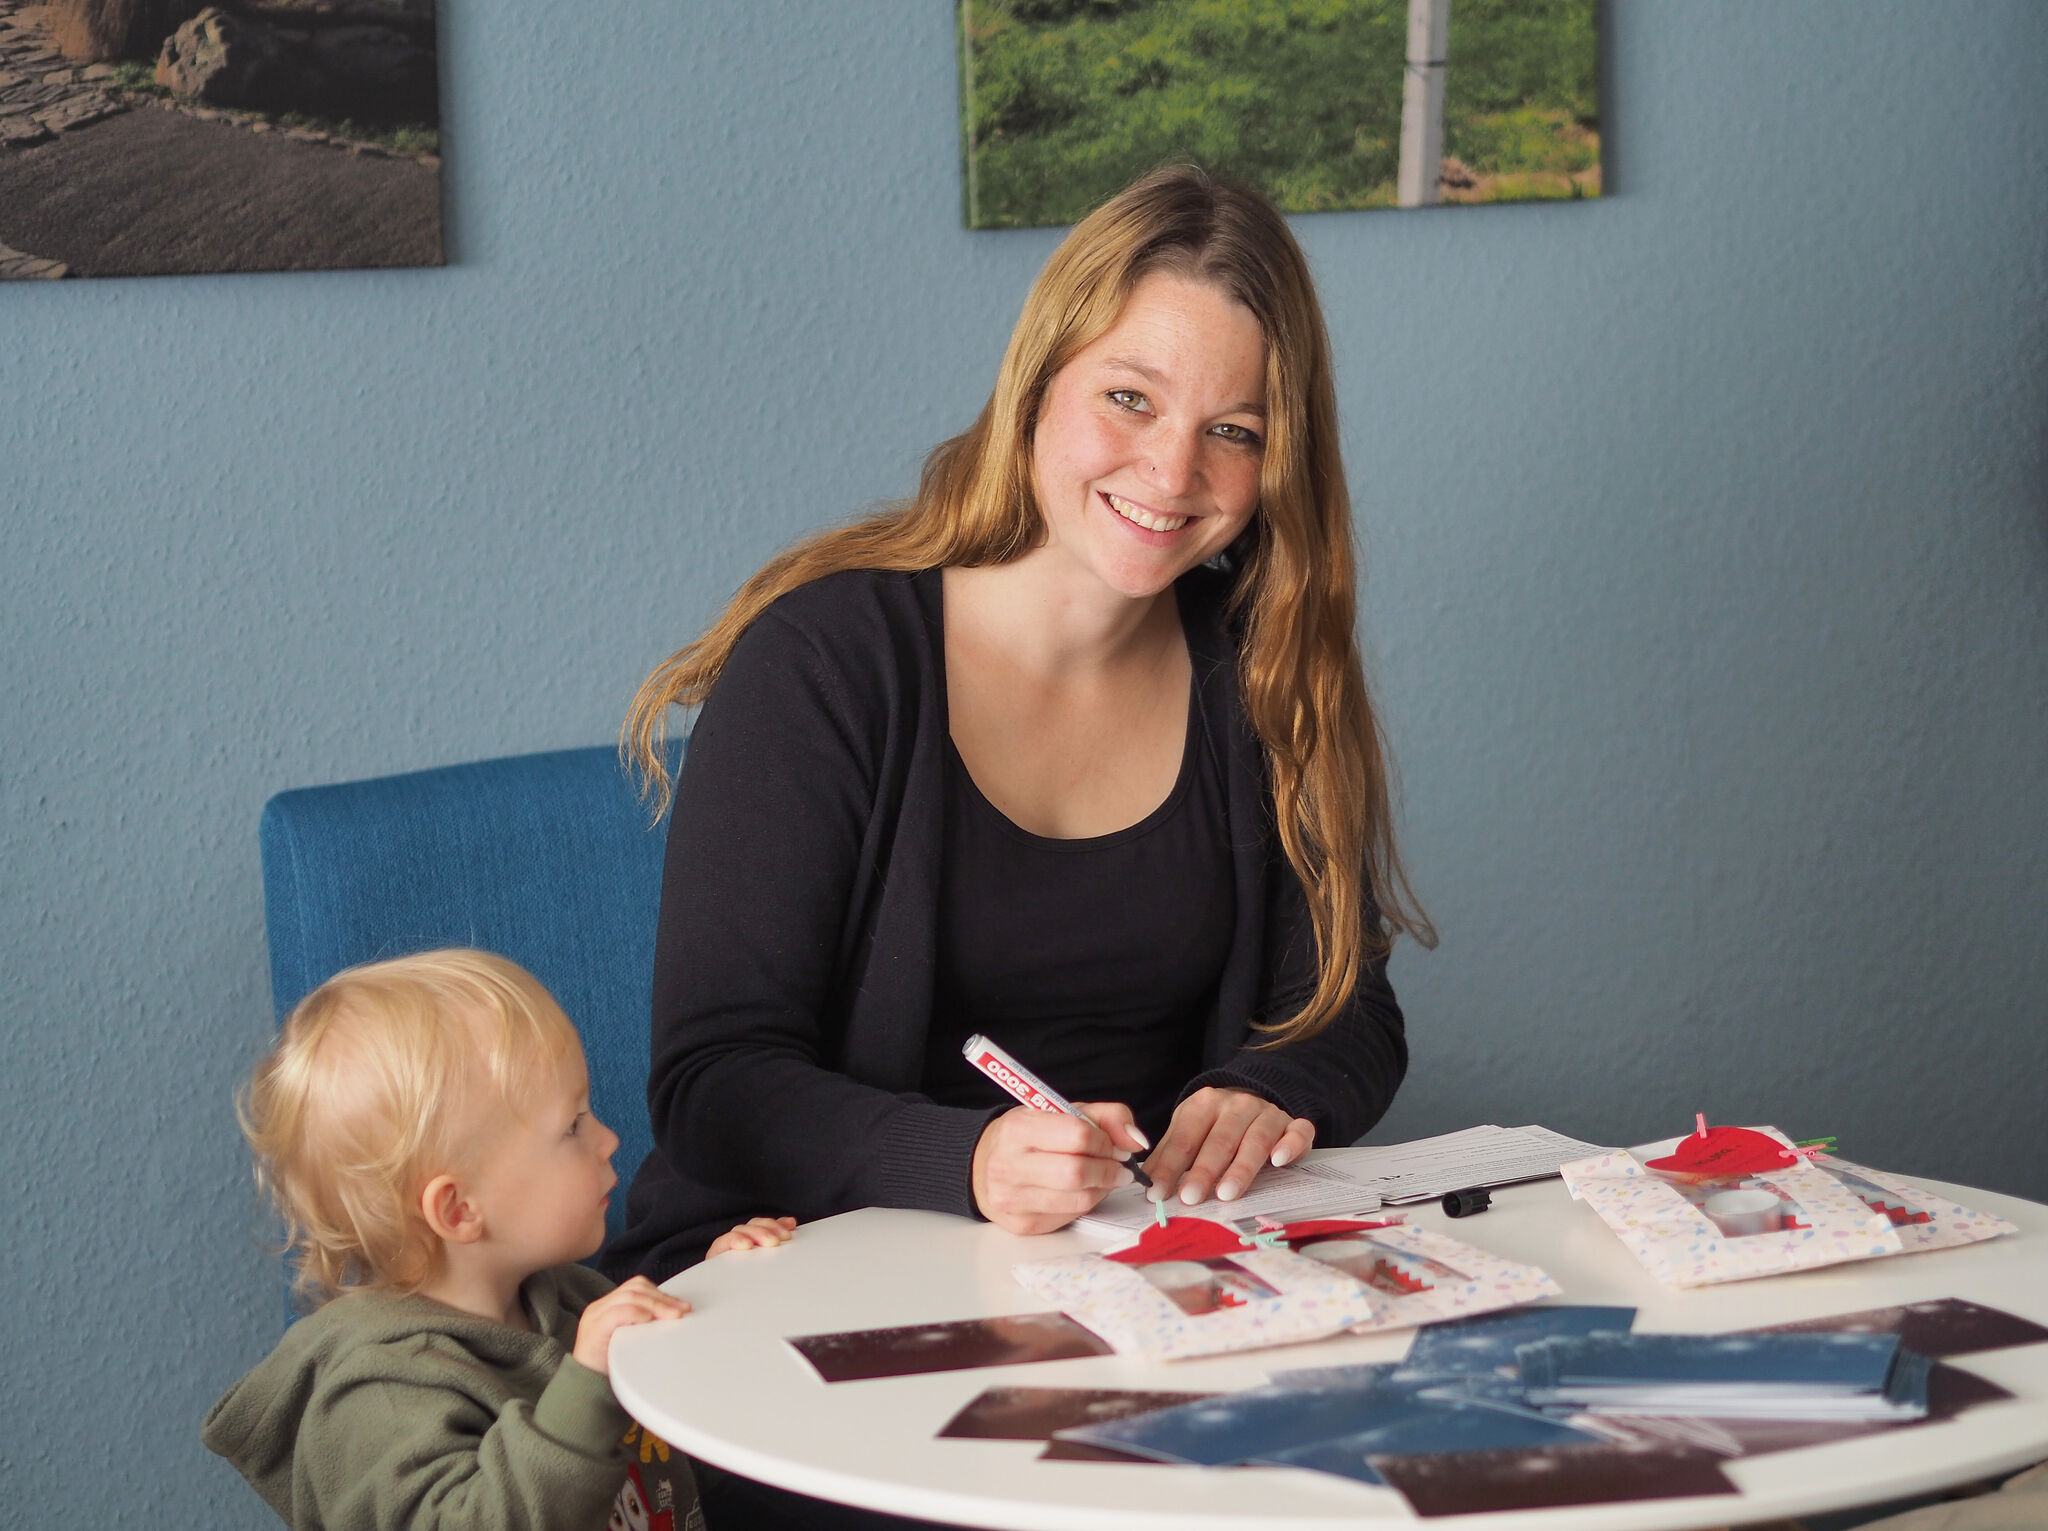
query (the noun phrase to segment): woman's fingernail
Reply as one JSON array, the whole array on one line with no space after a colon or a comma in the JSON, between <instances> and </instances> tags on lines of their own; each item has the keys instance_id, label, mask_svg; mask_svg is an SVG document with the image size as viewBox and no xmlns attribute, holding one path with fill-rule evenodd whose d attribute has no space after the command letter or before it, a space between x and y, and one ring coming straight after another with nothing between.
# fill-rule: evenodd
<instances>
[{"instance_id":1,"label":"woman's fingernail","mask_svg":"<svg viewBox=\"0 0 2048 1531\"><path fill-rule=\"evenodd\" d=\"M1226 1180L1217 1185L1216 1194L1219 1201L1227 1201L1234 1200L1239 1194L1239 1188L1234 1181Z\"/></svg>"},{"instance_id":2,"label":"woman's fingernail","mask_svg":"<svg viewBox=\"0 0 2048 1531\"><path fill-rule=\"evenodd\" d=\"M1192 1206L1197 1204L1201 1198L1193 1184L1183 1184L1179 1193L1180 1199L1184 1205Z\"/></svg>"},{"instance_id":3,"label":"woman's fingernail","mask_svg":"<svg viewBox=\"0 0 2048 1531\"><path fill-rule=\"evenodd\" d=\"M1120 1168L1114 1184L1119 1187L1135 1183L1135 1178L1130 1172L1128 1168Z\"/></svg>"},{"instance_id":4,"label":"woman's fingernail","mask_svg":"<svg viewBox=\"0 0 2048 1531\"><path fill-rule=\"evenodd\" d=\"M1139 1147L1149 1151L1151 1147L1149 1140L1134 1124L1128 1130L1128 1134L1137 1143Z\"/></svg>"},{"instance_id":5,"label":"woman's fingernail","mask_svg":"<svg viewBox=\"0 0 2048 1531\"><path fill-rule=\"evenodd\" d=\"M1270 1163L1274 1168L1282 1167L1289 1161L1289 1157L1284 1149L1276 1149L1271 1156Z\"/></svg>"}]
</instances>

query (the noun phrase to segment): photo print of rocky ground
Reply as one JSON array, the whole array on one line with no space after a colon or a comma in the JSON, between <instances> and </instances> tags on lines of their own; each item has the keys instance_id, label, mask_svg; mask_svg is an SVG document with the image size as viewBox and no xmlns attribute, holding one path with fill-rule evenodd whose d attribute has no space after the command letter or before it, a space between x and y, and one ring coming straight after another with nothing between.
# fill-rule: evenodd
<instances>
[{"instance_id":1,"label":"photo print of rocky ground","mask_svg":"<svg viewBox=\"0 0 2048 1531\"><path fill-rule=\"evenodd\" d=\"M443 260L435 0L0 0L0 279L14 279L441 265Z\"/></svg>"}]
</instances>

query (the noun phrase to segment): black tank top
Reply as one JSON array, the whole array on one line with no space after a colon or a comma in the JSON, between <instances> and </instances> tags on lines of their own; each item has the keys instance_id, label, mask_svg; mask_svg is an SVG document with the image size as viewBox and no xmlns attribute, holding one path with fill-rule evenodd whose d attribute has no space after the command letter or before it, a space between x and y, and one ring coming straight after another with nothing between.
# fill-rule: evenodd
<instances>
[{"instance_id":1,"label":"black tank top","mask_svg":"<svg viewBox=\"0 0 2048 1531\"><path fill-rule=\"evenodd\" d=\"M1154 1143L1159 1140L1181 1088L1201 1067L1202 1033L1235 924L1235 900L1218 757L1196 687L1192 687L1179 777L1163 803L1135 825L1106 835L1077 839L1048 838L1022 830L985 798L948 741L935 1001L924 1075L925 1092L941 1104L988 1108L1014 1102L960 1056L966 1037L984 1032L1070 1099L1126 1102Z\"/></svg>"}]
</instances>

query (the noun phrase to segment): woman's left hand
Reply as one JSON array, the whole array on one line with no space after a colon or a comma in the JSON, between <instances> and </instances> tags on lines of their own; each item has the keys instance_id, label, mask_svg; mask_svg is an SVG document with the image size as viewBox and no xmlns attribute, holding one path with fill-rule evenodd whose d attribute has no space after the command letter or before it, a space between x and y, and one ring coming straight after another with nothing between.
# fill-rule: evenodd
<instances>
[{"instance_id":1,"label":"woman's left hand","mask_svg":"<svg viewBox=\"0 0 2048 1531\"><path fill-rule=\"evenodd\" d=\"M1177 1195L1184 1205L1197 1205L1213 1191L1221 1201L1232 1201L1249 1189L1262 1167L1288 1164L1300 1158L1313 1146L1315 1127L1310 1120L1290 1117L1283 1109L1250 1092L1205 1086L1178 1106L1168 1129L1144 1166L1162 1197Z\"/></svg>"}]
</instances>

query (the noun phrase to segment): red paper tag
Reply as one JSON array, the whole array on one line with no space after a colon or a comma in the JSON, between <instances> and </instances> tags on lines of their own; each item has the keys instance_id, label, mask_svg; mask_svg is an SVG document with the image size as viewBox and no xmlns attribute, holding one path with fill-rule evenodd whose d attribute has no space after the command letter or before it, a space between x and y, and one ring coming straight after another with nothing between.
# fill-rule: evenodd
<instances>
[{"instance_id":1,"label":"red paper tag","mask_svg":"<svg viewBox=\"0 0 2048 1531\"><path fill-rule=\"evenodd\" d=\"M1688 1134L1667 1157L1647 1161L1648 1169L1698 1177L1742 1176L1786 1168L1792 1160L1783 1144L1761 1133L1740 1127L1717 1126L1709 1128L1704 1137L1697 1133Z\"/></svg>"},{"instance_id":2,"label":"red paper tag","mask_svg":"<svg viewBox=\"0 0 2048 1531\"><path fill-rule=\"evenodd\" d=\"M1141 1265L1173 1260L1204 1260L1244 1253L1248 1246L1235 1230L1217 1222L1201 1218L1173 1218L1163 1226L1155 1224L1144 1230L1137 1245L1122 1251L1105 1255L1106 1259L1133 1265Z\"/></svg>"},{"instance_id":3,"label":"red paper tag","mask_svg":"<svg viewBox=\"0 0 2048 1531\"><path fill-rule=\"evenodd\" d=\"M1353 1219L1321 1219L1290 1223L1278 1230L1288 1244L1309 1240L1338 1237L1353 1233L1396 1226L1394 1222Z\"/></svg>"}]
</instances>

